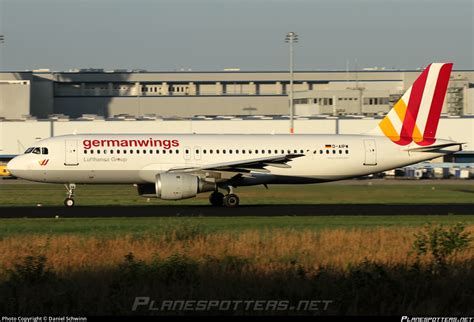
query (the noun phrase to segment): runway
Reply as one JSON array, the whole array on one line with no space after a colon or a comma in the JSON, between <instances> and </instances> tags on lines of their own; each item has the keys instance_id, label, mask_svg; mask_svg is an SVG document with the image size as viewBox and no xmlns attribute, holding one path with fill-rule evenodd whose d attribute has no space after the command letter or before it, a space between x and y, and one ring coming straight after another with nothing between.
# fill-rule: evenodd
<instances>
[{"instance_id":1,"label":"runway","mask_svg":"<svg viewBox=\"0 0 474 322\"><path fill-rule=\"evenodd\" d=\"M383 216L398 215L474 215L474 204L411 204L407 205L395 204L345 204L341 205L327 204L319 205L243 205L236 208L218 208L210 206L108 206L101 207L93 206L77 206L72 208L60 207L0 207L0 218L53 218L57 216L64 218L122 217L207 217L246 216L348 216L352 215L361 216L374 216L379 215Z\"/></svg>"}]
</instances>

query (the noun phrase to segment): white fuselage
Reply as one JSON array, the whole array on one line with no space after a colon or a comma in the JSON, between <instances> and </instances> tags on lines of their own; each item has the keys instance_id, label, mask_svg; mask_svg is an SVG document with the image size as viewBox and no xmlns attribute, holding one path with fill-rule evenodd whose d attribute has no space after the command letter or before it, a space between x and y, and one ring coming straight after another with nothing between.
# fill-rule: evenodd
<instances>
[{"instance_id":1,"label":"white fuselage","mask_svg":"<svg viewBox=\"0 0 474 322\"><path fill-rule=\"evenodd\" d=\"M409 152L410 146L400 146L383 136L347 135L210 135L128 134L99 134L95 135L70 135L51 138L37 142L35 146L47 148L48 154L27 153L16 157L7 165L14 176L34 181L54 183L129 183L138 184L155 182L156 175L177 167L190 167L289 154L303 154L288 163L288 168L272 166L266 166L268 172L254 171L240 181L237 185L271 184L276 183L312 183L337 180L365 175L408 165L435 158L445 154L459 151L459 146L453 146L437 152ZM438 139L436 143L451 142Z\"/></svg>"}]
</instances>

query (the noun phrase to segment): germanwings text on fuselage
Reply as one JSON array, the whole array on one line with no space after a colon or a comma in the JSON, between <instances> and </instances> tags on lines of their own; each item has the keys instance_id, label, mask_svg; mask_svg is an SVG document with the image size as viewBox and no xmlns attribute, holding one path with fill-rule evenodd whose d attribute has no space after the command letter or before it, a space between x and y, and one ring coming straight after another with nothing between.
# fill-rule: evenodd
<instances>
[{"instance_id":1,"label":"germanwings text on fuselage","mask_svg":"<svg viewBox=\"0 0 474 322\"><path fill-rule=\"evenodd\" d=\"M86 150L90 149L94 147L161 147L165 149L169 149L173 147L179 147L179 140L173 139L175 140L163 140L148 138L150 139L120 139L122 140L115 139L87 140L83 140L83 146Z\"/></svg>"}]
</instances>

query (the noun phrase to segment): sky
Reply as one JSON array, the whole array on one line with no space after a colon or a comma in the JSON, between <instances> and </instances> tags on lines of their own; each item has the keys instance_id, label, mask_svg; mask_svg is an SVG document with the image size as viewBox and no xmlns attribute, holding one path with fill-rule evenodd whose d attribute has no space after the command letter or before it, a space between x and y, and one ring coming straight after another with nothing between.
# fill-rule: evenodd
<instances>
[{"instance_id":1,"label":"sky","mask_svg":"<svg viewBox=\"0 0 474 322\"><path fill-rule=\"evenodd\" d=\"M299 35L299 41L294 47L294 64L296 70L349 70L371 67L383 67L397 69L413 69L423 67L432 62L454 61L455 69L474 69L474 0L229 0L0 0L0 34L5 35L5 42L0 45L0 70L27 70L43 68L60 71L76 68L145 69L151 71L191 70L196 71L217 71L226 68L239 68L245 71L287 70L289 63L289 46L283 41L287 32L294 31Z\"/></svg>"}]
</instances>

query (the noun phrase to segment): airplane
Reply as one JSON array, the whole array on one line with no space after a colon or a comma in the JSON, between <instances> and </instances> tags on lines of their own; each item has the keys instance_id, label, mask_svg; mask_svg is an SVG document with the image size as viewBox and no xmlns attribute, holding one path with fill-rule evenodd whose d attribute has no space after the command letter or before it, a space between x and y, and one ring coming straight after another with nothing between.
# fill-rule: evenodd
<instances>
[{"instance_id":1,"label":"airplane","mask_svg":"<svg viewBox=\"0 0 474 322\"><path fill-rule=\"evenodd\" d=\"M244 134L240 135L220 134L82 134L60 136L41 140L8 163L7 168L14 176L28 180L49 183L63 183L68 191L64 206L71 207L75 205L74 194L77 184L133 184L137 186L138 194L144 197L153 197L168 200L179 200L194 197L203 192L211 192L209 200L213 206L238 207L240 201L233 189L244 186L278 184L307 184L327 182L363 176L409 165L457 152L462 150L462 143L436 138L436 133L453 63L433 63L428 66L375 128L365 134L355 135L263 134Z\"/></svg>"}]
</instances>

